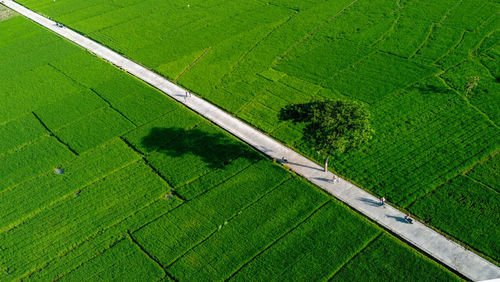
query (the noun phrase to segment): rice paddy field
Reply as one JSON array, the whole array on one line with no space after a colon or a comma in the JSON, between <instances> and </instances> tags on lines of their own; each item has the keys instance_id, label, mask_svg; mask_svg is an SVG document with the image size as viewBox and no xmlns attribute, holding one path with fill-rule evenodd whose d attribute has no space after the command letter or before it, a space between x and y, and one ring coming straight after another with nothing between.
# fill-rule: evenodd
<instances>
[{"instance_id":1,"label":"rice paddy field","mask_svg":"<svg viewBox=\"0 0 500 282\"><path fill-rule=\"evenodd\" d=\"M279 280L297 278L312 280L343 279L356 280L361 270L364 279L461 280L457 275L425 256L323 192L264 157L254 150L154 89L89 53L20 16L12 15L0 22L0 219L0 280L53 281L112 280L123 281L200 280ZM487 161L466 176L496 182Z\"/></svg>"},{"instance_id":2,"label":"rice paddy field","mask_svg":"<svg viewBox=\"0 0 500 282\"><path fill-rule=\"evenodd\" d=\"M409 211L435 228L498 263L500 252L498 154L500 146L500 89L499 85L500 65L500 3L492 0L422 0L418 1L394 0L274 0L270 1L224 0L127 1L67 0L19 0L22 4L52 18L121 53L187 88L312 158L319 158L301 139L301 125L279 121L278 113L285 105L319 99L344 99L360 101L369 107L375 132L374 137L366 147L331 160L330 166L332 170L371 192ZM61 129L63 134L71 133L70 129Z\"/></svg>"}]
</instances>

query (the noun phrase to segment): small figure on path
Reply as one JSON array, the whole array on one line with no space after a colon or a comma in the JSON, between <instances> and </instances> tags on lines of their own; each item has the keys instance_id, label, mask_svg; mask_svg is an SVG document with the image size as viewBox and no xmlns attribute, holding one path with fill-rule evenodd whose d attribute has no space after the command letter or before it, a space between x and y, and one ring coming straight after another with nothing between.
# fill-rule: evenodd
<instances>
[{"instance_id":1,"label":"small figure on path","mask_svg":"<svg viewBox=\"0 0 500 282\"><path fill-rule=\"evenodd\" d=\"M385 206L386 201L384 197L383 196L380 200L380 204L381 206Z\"/></svg>"},{"instance_id":2,"label":"small figure on path","mask_svg":"<svg viewBox=\"0 0 500 282\"><path fill-rule=\"evenodd\" d=\"M64 173L64 171L60 168L54 168L54 172L59 175L65 174Z\"/></svg>"},{"instance_id":3,"label":"small figure on path","mask_svg":"<svg viewBox=\"0 0 500 282\"><path fill-rule=\"evenodd\" d=\"M287 159L283 156L282 155L281 162L282 163L287 163Z\"/></svg>"},{"instance_id":4,"label":"small figure on path","mask_svg":"<svg viewBox=\"0 0 500 282\"><path fill-rule=\"evenodd\" d=\"M340 181L339 177L334 174L333 173L332 181L334 184L339 182Z\"/></svg>"},{"instance_id":5,"label":"small figure on path","mask_svg":"<svg viewBox=\"0 0 500 282\"><path fill-rule=\"evenodd\" d=\"M406 222L412 224L413 223L413 219L411 218L409 212L406 216L405 214L404 220L405 218Z\"/></svg>"}]
</instances>

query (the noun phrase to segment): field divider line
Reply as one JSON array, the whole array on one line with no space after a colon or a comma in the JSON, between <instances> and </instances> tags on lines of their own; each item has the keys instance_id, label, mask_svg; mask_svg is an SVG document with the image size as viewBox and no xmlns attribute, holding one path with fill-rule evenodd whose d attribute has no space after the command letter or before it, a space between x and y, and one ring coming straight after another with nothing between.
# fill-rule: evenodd
<instances>
[{"instance_id":1,"label":"field divider line","mask_svg":"<svg viewBox=\"0 0 500 282\"><path fill-rule=\"evenodd\" d=\"M468 173L475 168L480 165L485 163L489 161L498 154L500 153L500 147L499 146L493 153L482 159L478 160L475 164L463 171L462 172L463 174L467 174Z\"/></svg>"},{"instance_id":2,"label":"field divider line","mask_svg":"<svg viewBox=\"0 0 500 282\"><path fill-rule=\"evenodd\" d=\"M83 185L73 189L69 192L59 197L48 203L44 206L40 207L33 211L24 215L16 220L11 222L7 225L3 226L4 227L0 226L0 234L7 232L23 224L37 215L67 199L73 195L75 195L75 192L80 192L86 189L108 177L127 167L140 161L140 159L135 159L111 171L109 171L99 177L94 179L87 183Z\"/></svg>"},{"instance_id":3,"label":"field divider line","mask_svg":"<svg viewBox=\"0 0 500 282\"><path fill-rule=\"evenodd\" d=\"M129 147L129 148L142 157L145 157L145 154L139 150L134 146L125 138L122 136L120 136L119 139Z\"/></svg>"},{"instance_id":4,"label":"field divider line","mask_svg":"<svg viewBox=\"0 0 500 282\"><path fill-rule=\"evenodd\" d=\"M43 265L38 266L34 269L27 272L18 277L18 280L25 280L29 277L33 275L34 273L42 271L54 262L54 261L66 256L77 249L89 242L102 235L112 231L115 228L130 218L136 215L140 212L150 207L162 198L161 197L154 200L147 205L139 209L132 212L125 217L97 232L88 236L82 241L77 243L73 246L67 249L60 253L55 257L51 258ZM115 245L120 241L126 238L126 234L123 234L113 242L107 247L103 250L99 251L93 256L86 261L80 264L74 268L64 273L58 273L62 276L54 280L58 281L62 277L72 272L79 267L85 263L93 259ZM148 223L152 222L156 220L160 217L172 211L182 205L181 203L176 206L164 212L159 215L154 219Z\"/></svg>"},{"instance_id":5,"label":"field divider line","mask_svg":"<svg viewBox=\"0 0 500 282\"><path fill-rule=\"evenodd\" d=\"M191 198L184 199L184 197L181 197L178 193L178 192L175 193L178 197L185 200L186 201L190 201L195 199L215 188L221 185L239 175L244 172L251 167L261 160L254 160L256 161L252 162L243 168L239 170L234 174L233 174L221 182L199 193ZM197 178L183 185L176 188L175 187L174 193L178 189L182 188L190 184L211 173L212 172L207 172L209 173L204 174ZM238 158L234 160L233 161L233 162L237 160Z\"/></svg>"},{"instance_id":6,"label":"field divider line","mask_svg":"<svg viewBox=\"0 0 500 282\"><path fill-rule=\"evenodd\" d=\"M481 115L497 129L500 129L500 128L493 120L492 121L488 115L476 106L471 103L469 97L468 98L467 94L463 94L458 90L451 86L442 76L438 76L439 79L452 91L456 93L459 97L463 98L468 105L469 106L475 110Z\"/></svg>"},{"instance_id":7,"label":"field divider line","mask_svg":"<svg viewBox=\"0 0 500 282\"><path fill-rule=\"evenodd\" d=\"M49 134L51 136L55 138L58 142L64 146L72 153L76 156L79 156L78 152L77 152L73 149L66 143L55 134L41 119L35 112L32 112L33 115L46 130Z\"/></svg>"},{"instance_id":8,"label":"field divider line","mask_svg":"<svg viewBox=\"0 0 500 282\"><path fill-rule=\"evenodd\" d=\"M461 44L464 40L467 33L471 33L467 30L464 30L461 34L461 36L459 40L444 53L432 63L439 65L442 65L442 60L449 56L450 55L456 50L458 49ZM463 60L458 63L454 65L449 67L448 69L450 69L455 66L460 64Z\"/></svg>"},{"instance_id":9,"label":"field divider line","mask_svg":"<svg viewBox=\"0 0 500 282\"><path fill-rule=\"evenodd\" d=\"M144 156L143 155L142 160L146 166L148 166L152 171L154 173L170 188L170 193L174 193L182 200L184 201L186 200L176 194L174 190L175 189L174 185L167 180L165 176L161 174L159 170L150 163L148 159Z\"/></svg>"},{"instance_id":10,"label":"field divider line","mask_svg":"<svg viewBox=\"0 0 500 282\"><path fill-rule=\"evenodd\" d=\"M67 271L63 273L58 273L58 274L52 281L57 282L55 281L60 281L63 277L68 275L72 273L83 266L87 263L95 259L101 255L105 254L104 253L112 248L122 241L126 239L126 238L127 237L123 236L122 237L116 240L110 244L107 248L97 251L93 256L77 265L72 267L72 268ZM41 268L31 273L29 277L36 273L44 270L44 268ZM76 248L70 251L69 252L73 252Z\"/></svg>"},{"instance_id":11,"label":"field divider line","mask_svg":"<svg viewBox=\"0 0 500 282\"><path fill-rule=\"evenodd\" d=\"M371 239L366 242L365 243L354 255L347 260L337 269L333 272L327 280L330 281L334 278L334 276L338 273L344 268L354 259L359 255L366 249L374 242L384 234L384 232L382 231L377 234Z\"/></svg>"},{"instance_id":12,"label":"field divider line","mask_svg":"<svg viewBox=\"0 0 500 282\"><path fill-rule=\"evenodd\" d=\"M431 26L426 37L416 50L408 57L408 61L416 57L415 56L419 54L419 53L430 41L435 29L437 28L437 23L433 22L431 25Z\"/></svg>"},{"instance_id":13,"label":"field divider line","mask_svg":"<svg viewBox=\"0 0 500 282\"><path fill-rule=\"evenodd\" d=\"M312 36L320 29L335 19L346 10L360 0L353 0L353 1L343 8L335 13L333 16L316 25L316 26L312 27L311 31L294 44L283 53L280 55L278 61L282 59L288 55L291 51L295 49L299 46L303 44L306 40ZM277 60L273 63L277 64Z\"/></svg>"},{"instance_id":14,"label":"field divider line","mask_svg":"<svg viewBox=\"0 0 500 282\"><path fill-rule=\"evenodd\" d=\"M489 68L482 62L480 58L477 57L473 60L475 61L483 67L488 73L491 79L497 80L496 79L496 78ZM487 54L484 54L487 56L491 58L491 56Z\"/></svg>"},{"instance_id":15,"label":"field divider line","mask_svg":"<svg viewBox=\"0 0 500 282\"><path fill-rule=\"evenodd\" d=\"M179 255L167 264L166 269L167 269L174 265L178 261L191 251L193 250L203 243L208 240L215 234L221 230L226 223L228 223L236 217L240 215L245 211L257 203L262 199L280 187L286 182L291 180L293 178L289 177L263 193L263 194L258 196L258 198L244 206L239 210L226 218L223 223L219 223L219 229L217 226L218 224L210 220L209 219L209 224L214 225L214 231L210 232L206 237L195 243L181 254Z\"/></svg>"},{"instance_id":16,"label":"field divider line","mask_svg":"<svg viewBox=\"0 0 500 282\"><path fill-rule=\"evenodd\" d=\"M466 174L461 174L466 178L467 178L476 183L477 183L486 189L487 189L497 194L500 194L500 192L496 190L492 187L491 186L476 179Z\"/></svg>"},{"instance_id":17,"label":"field divider line","mask_svg":"<svg viewBox=\"0 0 500 282\"><path fill-rule=\"evenodd\" d=\"M130 119L120 111L111 104L113 103L111 103L96 91L92 88L90 88L91 93L92 92L103 101L108 105L108 107L117 113L133 125L136 129L137 125Z\"/></svg>"},{"instance_id":18,"label":"field divider line","mask_svg":"<svg viewBox=\"0 0 500 282\"><path fill-rule=\"evenodd\" d=\"M132 242L152 261L160 267L166 276L174 281L179 281L176 279L167 272L165 268L158 259L153 256L140 244L139 244L129 231L127 231L127 235Z\"/></svg>"},{"instance_id":19,"label":"field divider line","mask_svg":"<svg viewBox=\"0 0 500 282\"><path fill-rule=\"evenodd\" d=\"M195 95L186 96L186 90L142 66L82 35L65 27L58 27L55 22L38 14L11 0L0 0L2 4L48 29L71 41L165 93L165 94L203 116L233 135L273 159L287 159L286 166L295 172L371 219L383 227L391 231L437 260L472 280L484 280L500 278L500 267L499 267L455 242L446 238L421 222L415 220L412 225L400 220L405 216L404 212L390 205L384 207L378 206L379 199L362 189L343 179L337 182L332 182L334 174L330 172L324 172L321 166L240 120L212 104Z\"/></svg>"},{"instance_id":20,"label":"field divider line","mask_svg":"<svg viewBox=\"0 0 500 282\"><path fill-rule=\"evenodd\" d=\"M53 168L51 168L44 171L33 176L29 177L18 183L14 184L11 186L7 187L2 190L0 190L0 196L3 194L8 192L28 182L51 173L53 173ZM30 145L35 144L39 140L45 137L49 137L51 136L49 132L47 132L47 133L43 135L31 142L25 146L24 145L16 150L16 151ZM63 167L75 161L80 156L74 156L73 158L59 164ZM108 143L105 143L98 146L99 147L103 146L104 145ZM88 151L83 153L83 154L87 154ZM4 157L0 154L0 158ZM15 153L15 151L14 151L10 153Z\"/></svg>"},{"instance_id":21,"label":"field divider line","mask_svg":"<svg viewBox=\"0 0 500 282\"><path fill-rule=\"evenodd\" d=\"M186 202L179 198L181 202L177 205L176 206L165 211L159 214L158 214L151 220L142 224L136 228L132 230L131 229L131 233L134 233L140 230L150 224L156 221L167 214L170 213L186 204ZM155 204L159 201L163 201L164 200L164 196L160 196L162 197L158 198L152 202L147 206L140 210L135 212L136 213L130 216L130 217L134 216L139 212L150 207Z\"/></svg>"},{"instance_id":22,"label":"field divider line","mask_svg":"<svg viewBox=\"0 0 500 282\"><path fill-rule=\"evenodd\" d=\"M223 85L223 82L234 74L234 73L242 63L253 51L276 31L291 20L295 14L292 14L287 18L278 23L267 33L262 37L251 47L242 54L238 59L236 63L231 66L231 70L222 77L216 84L217 85ZM269 4L273 5L269 1L268 5Z\"/></svg>"},{"instance_id":23,"label":"field divider line","mask_svg":"<svg viewBox=\"0 0 500 282\"><path fill-rule=\"evenodd\" d=\"M438 22L433 22L431 26L430 30L426 38L419 47L409 58L410 59L414 58L430 41L435 29L442 25L442 24L453 10L463 2L463 0L461 0L447 10Z\"/></svg>"},{"instance_id":24,"label":"field divider line","mask_svg":"<svg viewBox=\"0 0 500 282\"><path fill-rule=\"evenodd\" d=\"M0 159L2 159L2 158L15 153L19 151L28 146L33 145L42 140L43 138L52 136L49 131L33 139L21 144L16 147L0 153ZM0 193L1 195L1 191Z\"/></svg>"},{"instance_id":25,"label":"field divider line","mask_svg":"<svg viewBox=\"0 0 500 282\"><path fill-rule=\"evenodd\" d=\"M431 183L431 188L426 192L419 195L406 205L406 209L410 209L412 205L423 199L428 196L433 194L438 189L449 181L461 175L466 177L466 173L475 167L479 163L480 163L482 159L487 159L491 154L487 153L488 156L482 158L481 155L488 149L484 149L463 162L459 164L460 165L456 167L464 166L469 159L479 158L479 161L471 166L466 168L458 173L454 173L455 168L448 169L448 170L434 178L434 179ZM484 185L484 184L468 176L467 176L475 181L480 183ZM456 238L450 234L446 234L446 236L450 236L452 238ZM470 248L476 250L478 253L479 251L469 245ZM413 193L409 196L412 196L416 193Z\"/></svg>"},{"instance_id":26,"label":"field divider line","mask_svg":"<svg viewBox=\"0 0 500 282\"><path fill-rule=\"evenodd\" d=\"M177 76L173 81L177 83L179 79L183 77L185 73L186 73L208 53L212 48L211 46L207 48L206 48L199 57L198 57L182 71L182 73Z\"/></svg>"},{"instance_id":27,"label":"field divider line","mask_svg":"<svg viewBox=\"0 0 500 282\"><path fill-rule=\"evenodd\" d=\"M317 213L317 212L329 203L331 203L331 200L326 200L326 201L320 204L313 210L303 219L287 230L276 239L268 244L269 245L264 246L264 248L257 252L258 253L245 262L235 271L228 277L224 279L224 281L228 281L232 279L234 276L255 259L264 253L275 245L289 234L296 230L298 228L304 223Z\"/></svg>"}]
</instances>

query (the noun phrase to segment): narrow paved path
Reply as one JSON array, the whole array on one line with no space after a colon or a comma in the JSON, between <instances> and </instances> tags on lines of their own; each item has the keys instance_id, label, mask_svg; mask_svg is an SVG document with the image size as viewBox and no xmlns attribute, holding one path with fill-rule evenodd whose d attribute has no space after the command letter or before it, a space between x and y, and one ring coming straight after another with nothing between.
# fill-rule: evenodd
<instances>
[{"instance_id":1,"label":"narrow paved path","mask_svg":"<svg viewBox=\"0 0 500 282\"><path fill-rule=\"evenodd\" d=\"M336 183L332 183L333 174L329 172L325 174L320 166L308 159L206 101L194 95L186 98L186 90L134 62L95 42L67 28L56 27L56 23L10 0L2 0L3 4L30 19L75 43L160 90L169 96L200 114L255 148L272 158L280 159L284 156L287 161L286 165L294 171L384 227L411 243L419 249L472 280L482 280L500 278L500 268L456 243L446 238L420 222L408 224L403 221L404 214L395 208L388 205L384 208L378 205L378 199L365 191L342 179Z\"/></svg>"}]
</instances>

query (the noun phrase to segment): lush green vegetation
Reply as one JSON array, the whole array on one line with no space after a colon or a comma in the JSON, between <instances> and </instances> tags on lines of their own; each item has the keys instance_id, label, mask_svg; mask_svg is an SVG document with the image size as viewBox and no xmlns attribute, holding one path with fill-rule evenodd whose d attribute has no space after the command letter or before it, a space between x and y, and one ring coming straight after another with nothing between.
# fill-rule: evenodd
<instances>
[{"instance_id":1,"label":"lush green vegetation","mask_svg":"<svg viewBox=\"0 0 500 282\"><path fill-rule=\"evenodd\" d=\"M125 280L130 281L157 281L165 276L162 268L153 261L135 244L129 239L124 239L113 246L101 255L89 262L71 272L66 276L62 277L61 281L80 281L84 280L101 281L121 281ZM128 275L133 268L134 276Z\"/></svg>"},{"instance_id":2,"label":"lush green vegetation","mask_svg":"<svg viewBox=\"0 0 500 282\"><path fill-rule=\"evenodd\" d=\"M385 234L383 234L368 244L368 246L348 263L333 277L332 281L348 281L360 279L366 281L370 280L383 279L390 281L395 281L412 280L412 272L418 272L422 274L418 279L427 280L447 281L456 279L456 277L443 276L441 272L434 266L434 262L420 260L421 255L415 255L408 247L398 240L390 237ZM399 268L395 269L390 265L398 264Z\"/></svg>"},{"instance_id":3,"label":"lush green vegetation","mask_svg":"<svg viewBox=\"0 0 500 282\"><path fill-rule=\"evenodd\" d=\"M380 234L379 230L344 207L330 202L324 205L281 240L271 246L253 260L241 268L234 276L234 280L264 280L268 277L277 277L272 280L309 280L314 281L326 279L338 271L340 267L363 249L366 245ZM330 267L326 268L321 266L321 261L327 261ZM338 224L343 228L328 228ZM327 238L345 238L342 240L332 240Z\"/></svg>"},{"instance_id":4,"label":"lush green vegetation","mask_svg":"<svg viewBox=\"0 0 500 282\"><path fill-rule=\"evenodd\" d=\"M324 171L328 172L328 161L330 155L337 156L359 148L371 139L373 131L370 124L369 114L362 104L345 100L332 100L328 101L317 101L309 103L290 105L287 106L280 111L280 120L290 120L296 123L304 123L303 141L320 154L326 156L324 167Z\"/></svg>"},{"instance_id":5,"label":"lush green vegetation","mask_svg":"<svg viewBox=\"0 0 500 282\"><path fill-rule=\"evenodd\" d=\"M500 204L498 200L498 192L477 181L465 176L460 175L438 188L422 200L416 203L410 207L410 211L420 215L423 220L433 225L439 226L445 231L450 234L461 234L460 238L465 242L498 261L500 258L499 254L500 248L496 241L500 235L500 231L497 225L500 220L500 216L498 212L500 209Z\"/></svg>"},{"instance_id":6,"label":"lush green vegetation","mask_svg":"<svg viewBox=\"0 0 500 282\"><path fill-rule=\"evenodd\" d=\"M250 280L256 268L246 276L244 270L265 257L269 266L287 262L275 254L276 250L292 254L297 252L293 242L309 242L301 247L301 254L314 257L320 246L332 246L325 255L335 257L338 263L332 267L329 261L317 259L315 266L323 277L337 270L378 234L385 232L313 186L294 176L230 135L151 88L110 65L21 17L13 17L0 23L0 61L5 62L0 69L0 180L0 280L118 280L221 279L233 276ZM452 279L455 275L412 250L406 254L427 267L421 269ZM310 260L301 260L292 255L286 258L290 265L305 268ZM345 234L354 230L366 232L347 239ZM416 271L410 279L418 280L421 274ZM400 266L393 262L389 267L395 271ZM64 173L56 173L55 167Z\"/></svg>"},{"instance_id":7,"label":"lush green vegetation","mask_svg":"<svg viewBox=\"0 0 500 282\"><path fill-rule=\"evenodd\" d=\"M23 4L65 24L145 65L193 91L313 158L322 161L311 145L301 139L303 126L278 120L278 112L288 105L326 99L346 99L364 103L371 113L375 134L364 148L330 160L330 167L336 172L378 195L404 208L421 201L444 184L500 150L500 90L499 86L500 62L498 2L490 0L397 1L389 0L335 0L313 1L294 0L250 1L184 1L135 0L121 1L75 0L71 1L33 0L19 0ZM474 217L474 209L461 209L462 217ZM461 240L471 242L459 231L451 235ZM435 228L452 232L435 219ZM499 200L494 196L494 205L485 208L493 209ZM498 191L498 185L484 182ZM444 198L449 205L453 205L453 200ZM493 244L500 246L498 238ZM415 210L417 216L425 216Z\"/></svg>"},{"instance_id":8,"label":"lush green vegetation","mask_svg":"<svg viewBox=\"0 0 500 282\"><path fill-rule=\"evenodd\" d=\"M497 191L500 192L500 174L498 173L500 170L500 154L496 154L490 158L474 167L471 171L467 172L468 176Z\"/></svg>"}]
</instances>

